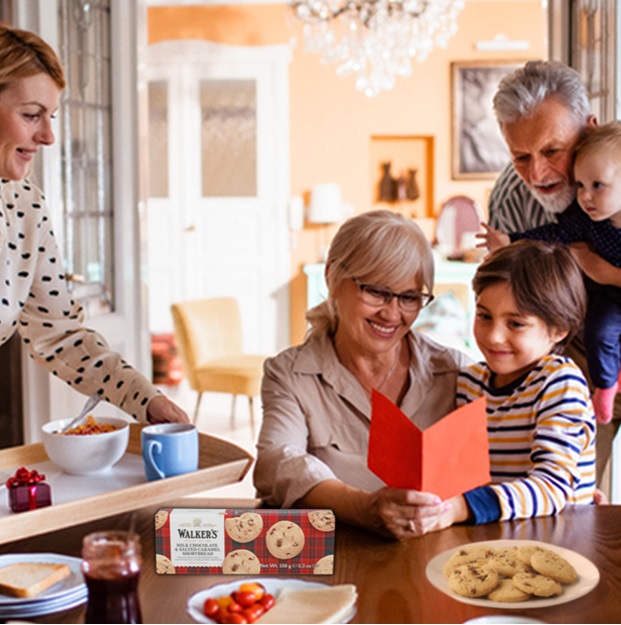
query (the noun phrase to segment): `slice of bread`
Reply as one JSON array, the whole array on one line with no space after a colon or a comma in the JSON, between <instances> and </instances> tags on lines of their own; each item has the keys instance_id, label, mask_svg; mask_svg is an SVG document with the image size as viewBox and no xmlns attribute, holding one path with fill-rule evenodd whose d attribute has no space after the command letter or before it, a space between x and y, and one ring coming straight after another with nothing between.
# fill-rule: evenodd
<instances>
[{"instance_id":1,"label":"slice of bread","mask_svg":"<svg viewBox=\"0 0 621 625\"><path fill-rule=\"evenodd\" d=\"M71 571L68 565L62 564L35 562L19 562L0 569L0 593L16 597L32 597L37 595L70 575Z\"/></svg>"}]
</instances>

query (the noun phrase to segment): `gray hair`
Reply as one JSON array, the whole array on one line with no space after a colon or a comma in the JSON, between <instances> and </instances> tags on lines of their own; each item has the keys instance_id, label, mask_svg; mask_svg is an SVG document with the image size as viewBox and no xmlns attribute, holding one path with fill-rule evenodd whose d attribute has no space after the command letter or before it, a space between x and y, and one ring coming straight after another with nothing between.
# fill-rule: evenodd
<instances>
[{"instance_id":1,"label":"gray hair","mask_svg":"<svg viewBox=\"0 0 621 625\"><path fill-rule=\"evenodd\" d=\"M517 119L531 115L535 108L545 100L553 97L566 106L581 126L585 125L591 113L586 90L577 71L558 61L529 61L523 66L501 80L492 102L497 120L500 125L513 122Z\"/></svg>"},{"instance_id":2,"label":"gray hair","mask_svg":"<svg viewBox=\"0 0 621 625\"><path fill-rule=\"evenodd\" d=\"M366 282L382 285L400 284L412 279L420 281L428 291L432 293L434 268L431 245L417 224L398 213L388 210L377 210L363 213L347 220L339 229L330 246L326 267L327 271L328 295L327 300L307 312L306 319L311 326L306 338L327 334L333 335L338 325L338 319L334 302L334 294L345 280L356 277Z\"/></svg>"}]
</instances>

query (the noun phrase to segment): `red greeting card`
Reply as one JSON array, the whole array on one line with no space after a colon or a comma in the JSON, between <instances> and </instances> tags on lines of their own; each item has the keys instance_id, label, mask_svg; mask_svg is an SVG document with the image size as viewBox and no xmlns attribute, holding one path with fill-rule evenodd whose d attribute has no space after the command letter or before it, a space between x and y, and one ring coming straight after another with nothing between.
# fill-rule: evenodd
<instances>
[{"instance_id":1,"label":"red greeting card","mask_svg":"<svg viewBox=\"0 0 621 625\"><path fill-rule=\"evenodd\" d=\"M422 432L397 406L375 389L372 396L372 413L368 457L368 467L389 486L435 493L444 500L490 482L489 452L485 399L481 398L454 411Z\"/></svg>"}]
</instances>

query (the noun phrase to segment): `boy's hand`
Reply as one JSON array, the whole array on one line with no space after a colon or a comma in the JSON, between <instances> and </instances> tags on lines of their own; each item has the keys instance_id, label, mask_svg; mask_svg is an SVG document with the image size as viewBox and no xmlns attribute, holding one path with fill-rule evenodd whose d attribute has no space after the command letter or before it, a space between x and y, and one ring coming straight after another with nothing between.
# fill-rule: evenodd
<instances>
[{"instance_id":1,"label":"boy's hand","mask_svg":"<svg viewBox=\"0 0 621 625\"><path fill-rule=\"evenodd\" d=\"M493 251L502 247L509 245L511 241L508 235L504 234L488 225L482 222L481 225L485 231L476 234L475 237L482 241L475 246L478 248L488 248Z\"/></svg>"}]
</instances>

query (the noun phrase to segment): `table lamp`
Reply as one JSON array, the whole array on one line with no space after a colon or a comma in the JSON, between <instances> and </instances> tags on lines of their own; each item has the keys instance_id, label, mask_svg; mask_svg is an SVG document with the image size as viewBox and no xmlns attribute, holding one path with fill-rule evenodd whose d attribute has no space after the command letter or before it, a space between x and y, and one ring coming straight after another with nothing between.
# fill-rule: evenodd
<instances>
[{"instance_id":1,"label":"table lamp","mask_svg":"<svg viewBox=\"0 0 621 625\"><path fill-rule=\"evenodd\" d=\"M344 214L344 210L340 186L335 183L323 183L312 186L310 202L308 209L307 218L308 223L327 224L337 223L343 220Z\"/></svg>"},{"instance_id":2,"label":"table lamp","mask_svg":"<svg viewBox=\"0 0 621 625\"><path fill-rule=\"evenodd\" d=\"M325 225L338 223L342 221L345 215L340 186L335 183L324 183L314 185L311 190L310 198L310 202L307 213L307 222L314 224L321 224ZM325 232L326 228L323 228L321 234L319 257L320 262L326 261L329 245L329 238Z\"/></svg>"}]
</instances>

